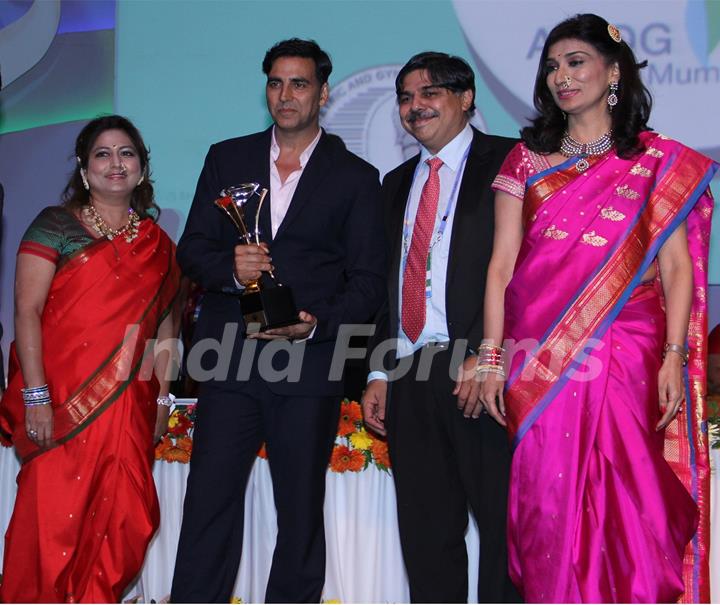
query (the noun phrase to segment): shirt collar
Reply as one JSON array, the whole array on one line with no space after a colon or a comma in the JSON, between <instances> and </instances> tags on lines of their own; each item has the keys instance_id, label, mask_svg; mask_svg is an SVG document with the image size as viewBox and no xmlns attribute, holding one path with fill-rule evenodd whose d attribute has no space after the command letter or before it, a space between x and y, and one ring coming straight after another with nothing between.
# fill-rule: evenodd
<instances>
[{"instance_id":1,"label":"shirt collar","mask_svg":"<svg viewBox=\"0 0 720 605\"><path fill-rule=\"evenodd\" d=\"M433 157L437 157L443 161L443 163L455 173L459 169L464 158L465 151L471 143L473 138L473 132L469 122L461 131L434 156L422 145L421 150L420 162L424 162Z\"/></svg>"},{"instance_id":2,"label":"shirt collar","mask_svg":"<svg viewBox=\"0 0 720 605\"><path fill-rule=\"evenodd\" d=\"M299 160L302 168L304 168L317 145L323 132L322 128L319 128L317 135L303 151L300 155ZM270 151L271 155L271 160L274 162L280 156L280 149L275 136L275 126L273 126L271 138L271 147Z\"/></svg>"}]
</instances>

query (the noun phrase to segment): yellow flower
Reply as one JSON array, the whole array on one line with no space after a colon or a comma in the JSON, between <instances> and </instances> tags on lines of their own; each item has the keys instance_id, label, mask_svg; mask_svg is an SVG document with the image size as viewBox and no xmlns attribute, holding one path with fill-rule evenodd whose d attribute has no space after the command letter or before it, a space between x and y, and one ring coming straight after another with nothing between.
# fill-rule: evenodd
<instances>
[{"instance_id":1,"label":"yellow flower","mask_svg":"<svg viewBox=\"0 0 720 605\"><path fill-rule=\"evenodd\" d=\"M352 445L355 449L362 450L368 450L372 446L373 440L363 427L358 431L351 434L350 437L350 441Z\"/></svg>"}]
</instances>

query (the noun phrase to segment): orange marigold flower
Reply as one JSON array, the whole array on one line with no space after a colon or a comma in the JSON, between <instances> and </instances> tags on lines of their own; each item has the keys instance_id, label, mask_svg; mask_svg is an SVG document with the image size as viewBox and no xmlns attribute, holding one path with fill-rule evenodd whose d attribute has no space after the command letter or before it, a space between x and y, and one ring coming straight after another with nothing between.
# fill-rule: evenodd
<instances>
[{"instance_id":1,"label":"orange marigold flower","mask_svg":"<svg viewBox=\"0 0 720 605\"><path fill-rule=\"evenodd\" d=\"M155 451L155 459L159 460L163 459L165 453L169 448L173 446L172 441L168 436L163 436L156 446Z\"/></svg>"},{"instance_id":2,"label":"orange marigold flower","mask_svg":"<svg viewBox=\"0 0 720 605\"><path fill-rule=\"evenodd\" d=\"M192 452L193 442L192 438L188 436L177 438L175 444L177 448L184 450L190 453Z\"/></svg>"},{"instance_id":3,"label":"orange marigold flower","mask_svg":"<svg viewBox=\"0 0 720 605\"><path fill-rule=\"evenodd\" d=\"M266 446L264 442L260 447L257 453L257 457L259 457L263 459L267 459L267 455Z\"/></svg>"},{"instance_id":4,"label":"orange marigold flower","mask_svg":"<svg viewBox=\"0 0 720 605\"><path fill-rule=\"evenodd\" d=\"M163 454L163 459L169 462L179 462L185 464L189 463L190 457L190 451L177 447L171 447Z\"/></svg>"},{"instance_id":5,"label":"orange marigold flower","mask_svg":"<svg viewBox=\"0 0 720 605\"><path fill-rule=\"evenodd\" d=\"M330 468L333 472L342 473L347 471L358 472L364 468L365 464L365 457L361 451L357 450L352 450L344 445L336 445L331 456Z\"/></svg>"},{"instance_id":6,"label":"orange marigold flower","mask_svg":"<svg viewBox=\"0 0 720 605\"><path fill-rule=\"evenodd\" d=\"M371 451L373 458L378 466L386 469L391 468L387 442L376 438L371 446Z\"/></svg>"},{"instance_id":7,"label":"orange marigold flower","mask_svg":"<svg viewBox=\"0 0 720 605\"><path fill-rule=\"evenodd\" d=\"M342 436L346 436L356 431L356 425L362 421L362 410L360 404L354 401L344 400L341 404L340 419L339 417L337 435Z\"/></svg>"}]
</instances>

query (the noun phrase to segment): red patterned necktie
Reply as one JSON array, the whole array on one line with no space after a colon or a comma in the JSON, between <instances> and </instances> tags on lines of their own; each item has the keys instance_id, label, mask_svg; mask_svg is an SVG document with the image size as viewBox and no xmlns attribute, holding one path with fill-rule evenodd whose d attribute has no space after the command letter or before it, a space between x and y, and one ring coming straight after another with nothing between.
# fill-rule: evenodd
<instances>
[{"instance_id":1,"label":"red patterned necktie","mask_svg":"<svg viewBox=\"0 0 720 605\"><path fill-rule=\"evenodd\" d=\"M439 170L443 163L438 157L426 160L430 168L428 177L423 187L414 224L410 248L407 258L403 277L401 323L404 332L413 343L417 341L423 329L426 319L426 304L425 299L428 258L431 238L435 223L440 190Z\"/></svg>"}]
</instances>

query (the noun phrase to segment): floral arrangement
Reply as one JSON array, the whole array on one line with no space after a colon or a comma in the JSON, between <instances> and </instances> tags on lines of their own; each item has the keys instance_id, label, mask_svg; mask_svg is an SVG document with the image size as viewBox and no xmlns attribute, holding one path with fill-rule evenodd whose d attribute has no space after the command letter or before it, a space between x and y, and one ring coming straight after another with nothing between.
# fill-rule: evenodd
<instances>
[{"instance_id":1,"label":"floral arrangement","mask_svg":"<svg viewBox=\"0 0 720 605\"><path fill-rule=\"evenodd\" d=\"M191 456L193 443L191 434L195 420L195 405L176 405L169 417L167 431L155 448L155 459L170 462L188 463Z\"/></svg>"},{"instance_id":2,"label":"floral arrangement","mask_svg":"<svg viewBox=\"0 0 720 605\"><path fill-rule=\"evenodd\" d=\"M386 440L367 432L363 423L361 406L358 402L345 399L341 403L341 408L336 440L330 462L330 470L337 473L349 472L359 472L366 469L370 464L374 464L379 470L387 472L391 467ZM191 457L193 444L192 433L195 421L195 405L175 405L168 422L168 430L155 448L155 459L170 462L188 463ZM264 443L258 451L258 457L268 459Z\"/></svg>"},{"instance_id":3,"label":"floral arrangement","mask_svg":"<svg viewBox=\"0 0 720 605\"><path fill-rule=\"evenodd\" d=\"M387 472L391 466L386 441L367 432L364 426L361 407L358 402L344 399L341 404L341 409L335 445L332 454L330 464L330 470L337 473L350 472L359 472L367 468L370 464L374 464L379 470Z\"/></svg>"}]
</instances>

